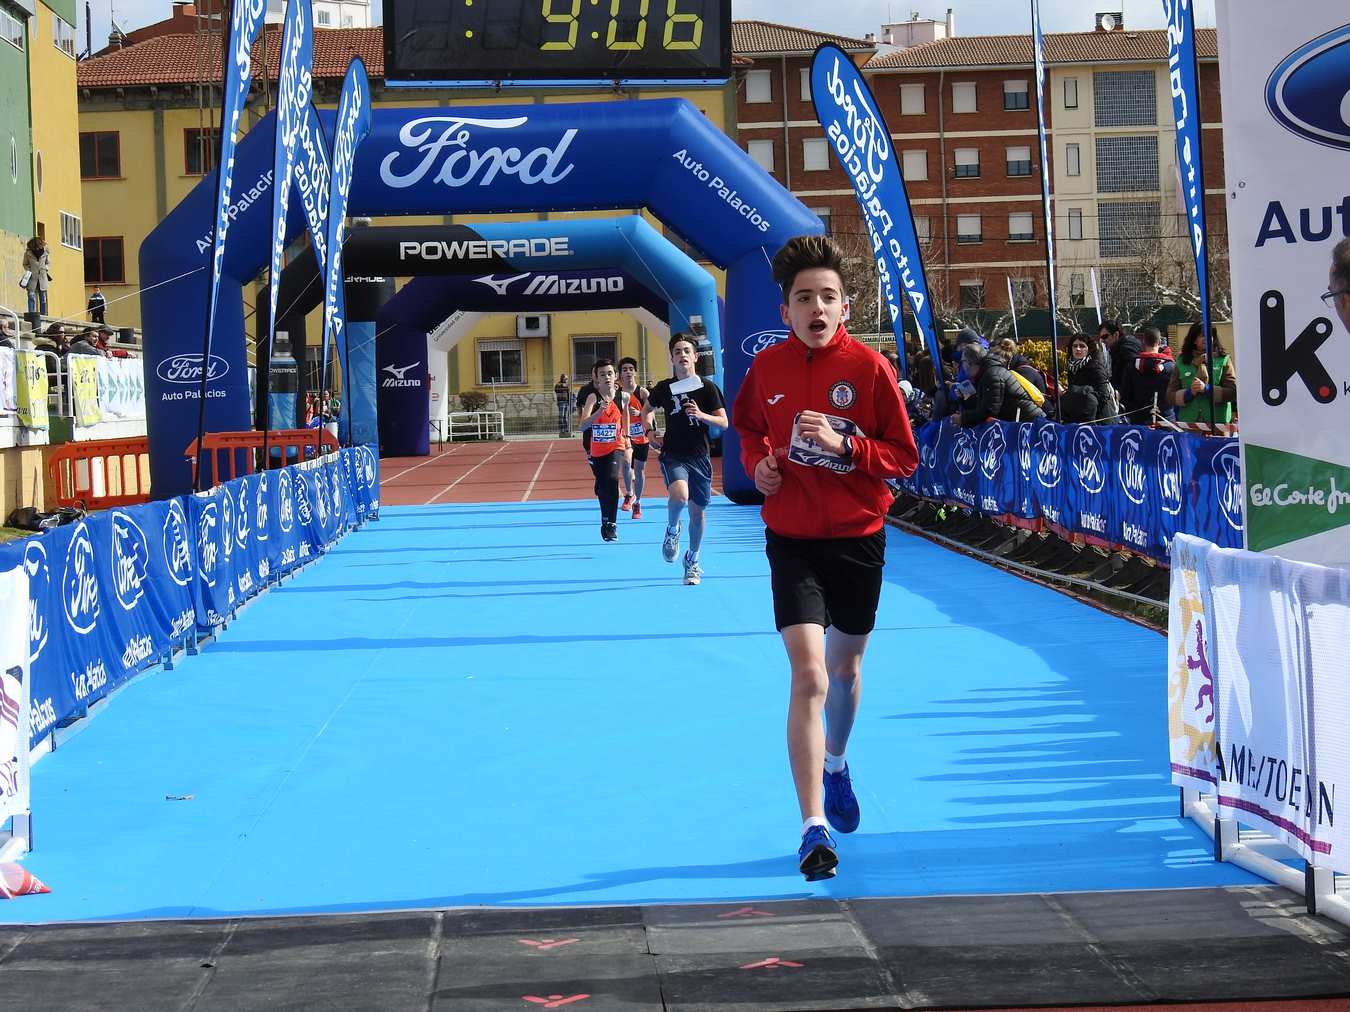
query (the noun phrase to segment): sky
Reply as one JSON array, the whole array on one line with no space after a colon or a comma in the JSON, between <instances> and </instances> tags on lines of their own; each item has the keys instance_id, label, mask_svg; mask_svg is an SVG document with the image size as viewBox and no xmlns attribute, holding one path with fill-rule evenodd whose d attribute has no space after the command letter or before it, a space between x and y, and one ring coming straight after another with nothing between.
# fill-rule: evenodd
<instances>
[{"instance_id":1,"label":"sky","mask_svg":"<svg viewBox=\"0 0 1350 1012\"><path fill-rule=\"evenodd\" d=\"M1027 33L1030 29L1029 3L1008 0L877 0L733 0L733 18L756 19L858 37L870 31L878 33L882 23L892 19L907 21L915 10L924 18L943 19L948 5L954 10L956 31L959 35ZM1046 32L1091 31L1096 11L1124 10L1126 28L1157 28L1163 25L1162 0L1041 0L1042 22ZM171 0L89 0L93 18L93 50L103 49L110 29L110 13L125 32L170 17ZM1198 24L1213 27L1215 0L1195 0ZM85 1L77 0L79 11L78 40L82 50L85 36ZM380 0L374 2L376 13L383 7Z\"/></svg>"}]
</instances>

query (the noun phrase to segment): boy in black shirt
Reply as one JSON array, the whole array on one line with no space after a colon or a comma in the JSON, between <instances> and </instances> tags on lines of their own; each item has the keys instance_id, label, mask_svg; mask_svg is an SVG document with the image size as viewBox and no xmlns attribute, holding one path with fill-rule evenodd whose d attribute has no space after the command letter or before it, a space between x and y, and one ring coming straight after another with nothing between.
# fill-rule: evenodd
<instances>
[{"instance_id":1,"label":"boy in black shirt","mask_svg":"<svg viewBox=\"0 0 1350 1012\"><path fill-rule=\"evenodd\" d=\"M651 389L643 413L643 421L652 443L660 452L660 467L669 492L667 530L661 547L664 560L673 563L678 553L682 526L681 516L687 505L689 513L689 548L684 557L684 584L697 585L701 579L699 556L705 525L704 514L711 497L711 466L708 426L726 428L729 424L723 394L714 383L695 374L698 352L695 338L677 332L671 338L669 346L674 378L659 382ZM664 436L653 429L656 409L664 409L666 424Z\"/></svg>"}]
</instances>

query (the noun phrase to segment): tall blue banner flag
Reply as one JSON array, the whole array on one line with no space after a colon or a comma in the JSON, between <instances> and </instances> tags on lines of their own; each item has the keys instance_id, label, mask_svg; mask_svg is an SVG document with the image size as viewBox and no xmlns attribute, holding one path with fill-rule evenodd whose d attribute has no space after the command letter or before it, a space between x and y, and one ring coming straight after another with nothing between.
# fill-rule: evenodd
<instances>
[{"instance_id":1,"label":"tall blue banner flag","mask_svg":"<svg viewBox=\"0 0 1350 1012\"><path fill-rule=\"evenodd\" d=\"M223 90L221 145L217 170L217 194L215 224L212 240L212 259L206 344L206 353L209 357L212 343L227 233L231 219L230 214L236 140L239 121L251 84L251 50L264 21L267 0L237 0L233 7Z\"/></svg>"},{"instance_id":2,"label":"tall blue banner flag","mask_svg":"<svg viewBox=\"0 0 1350 1012\"><path fill-rule=\"evenodd\" d=\"M845 51L829 43L817 48L811 67L812 97L820 124L826 131L829 145L850 179L866 224L889 311L903 373L908 376L901 309L897 285L902 284L917 324L936 364L941 358L916 229L901 173L887 127L870 89Z\"/></svg>"},{"instance_id":3,"label":"tall blue banner flag","mask_svg":"<svg viewBox=\"0 0 1350 1012\"><path fill-rule=\"evenodd\" d=\"M1204 177L1202 164L1201 123L1195 42L1194 10L1189 0L1161 0L1167 23L1169 76L1176 130L1177 162L1186 209L1189 237L1194 259L1204 333L1209 335L1210 325L1204 203Z\"/></svg>"},{"instance_id":4,"label":"tall blue banner flag","mask_svg":"<svg viewBox=\"0 0 1350 1012\"><path fill-rule=\"evenodd\" d=\"M330 192L328 215L326 282L324 309L323 366L321 382L326 382L330 337L340 356L346 340L343 330L345 314L341 245L348 198L351 188L356 150L370 130L371 119L369 83L363 61L354 57L348 68L340 98L332 150ZM343 401L350 406L350 396Z\"/></svg>"},{"instance_id":5,"label":"tall blue banner flag","mask_svg":"<svg viewBox=\"0 0 1350 1012\"><path fill-rule=\"evenodd\" d=\"M312 93L312 73L313 21L310 0L288 0L283 35L278 93L274 158L268 329L266 337L266 364L270 367L286 232L289 201L301 126L306 120Z\"/></svg>"},{"instance_id":6,"label":"tall blue banner flag","mask_svg":"<svg viewBox=\"0 0 1350 1012\"><path fill-rule=\"evenodd\" d=\"M1039 9L1039 0L1031 0L1032 12L1038 131L1041 171L1043 214L1047 261L1048 305L1050 320L1053 366L1058 386L1057 304L1054 255L1053 218L1050 194L1051 190L1050 165L1044 118L1045 102L1045 75L1044 42Z\"/></svg>"}]
</instances>

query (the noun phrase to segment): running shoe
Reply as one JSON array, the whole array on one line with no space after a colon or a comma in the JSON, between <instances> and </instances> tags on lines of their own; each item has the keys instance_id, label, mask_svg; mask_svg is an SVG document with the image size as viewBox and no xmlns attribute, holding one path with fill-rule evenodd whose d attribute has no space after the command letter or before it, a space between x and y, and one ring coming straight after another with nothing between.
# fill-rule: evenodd
<instances>
[{"instance_id":1,"label":"running shoe","mask_svg":"<svg viewBox=\"0 0 1350 1012\"><path fill-rule=\"evenodd\" d=\"M684 585L698 585L701 581L701 567L698 561L692 561L687 554L684 560Z\"/></svg>"},{"instance_id":2,"label":"running shoe","mask_svg":"<svg viewBox=\"0 0 1350 1012\"><path fill-rule=\"evenodd\" d=\"M630 494L625 494L619 509L627 512L633 508L633 496Z\"/></svg>"},{"instance_id":3,"label":"running shoe","mask_svg":"<svg viewBox=\"0 0 1350 1012\"><path fill-rule=\"evenodd\" d=\"M837 773L825 772L823 776L824 794L824 813L831 827L836 831L842 833L852 833L857 829L860 821L860 809L851 784L851 777L847 766Z\"/></svg>"},{"instance_id":4,"label":"running shoe","mask_svg":"<svg viewBox=\"0 0 1350 1012\"><path fill-rule=\"evenodd\" d=\"M606 542L612 542L617 541L617 525L612 522L602 522L601 527L601 538Z\"/></svg>"},{"instance_id":5,"label":"running shoe","mask_svg":"<svg viewBox=\"0 0 1350 1012\"><path fill-rule=\"evenodd\" d=\"M838 860L835 843L825 827L814 825L809 828L803 837L798 853L799 861L799 869L807 881L815 881L835 877Z\"/></svg>"},{"instance_id":6,"label":"running shoe","mask_svg":"<svg viewBox=\"0 0 1350 1012\"><path fill-rule=\"evenodd\" d=\"M678 523L673 531L667 528L662 545L662 552L665 562L674 562L678 554L682 525Z\"/></svg>"},{"instance_id":7,"label":"running shoe","mask_svg":"<svg viewBox=\"0 0 1350 1012\"><path fill-rule=\"evenodd\" d=\"M632 519L639 520L642 518L642 510L640 501L635 499L632 508Z\"/></svg>"}]
</instances>

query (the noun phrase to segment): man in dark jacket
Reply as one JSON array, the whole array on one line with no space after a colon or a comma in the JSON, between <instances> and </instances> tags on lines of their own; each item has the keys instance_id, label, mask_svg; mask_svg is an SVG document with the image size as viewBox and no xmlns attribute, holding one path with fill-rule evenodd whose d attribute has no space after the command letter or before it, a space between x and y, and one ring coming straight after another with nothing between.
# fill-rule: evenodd
<instances>
[{"instance_id":1,"label":"man in dark jacket","mask_svg":"<svg viewBox=\"0 0 1350 1012\"><path fill-rule=\"evenodd\" d=\"M1123 392L1125 374L1132 366L1142 349L1141 341L1133 334L1123 329L1116 322L1105 322L1099 329L1099 338L1107 349L1111 363L1110 382L1118 392Z\"/></svg>"},{"instance_id":2,"label":"man in dark jacket","mask_svg":"<svg viewBox=\"0 0 1350 1012\"><path fill-rule=\"evenodd\" d=\"M1007 421L1032 421L1043 417L1043 411L1037 406L1021 383L1014 377L998 355L976 345L968 345L962 349L962 362L965 372L975 383L976 390L974 400L956 416L957 424L964 427L976 426L991 418Z\"/></svg>"},{"instance_id":3,"label":"man in dark jacket","mask_svg":"<svg viewBox=\"0 0 1350 1012\"><path fill-rule=\"evenodd\" d=\"M1174 410L1167 401L1166 392L1176 367L1170 349L1163 341L1159 329L1150 327L1142 331L1142 350L1131 367L1125 371L1121 390L1123 411L1126 415L1125 421L1131 424L1149 424L1153 421L1152 410L1155 404L1160 414L1168 418L1174 417Z\"/></svg>"}]
</instances>

